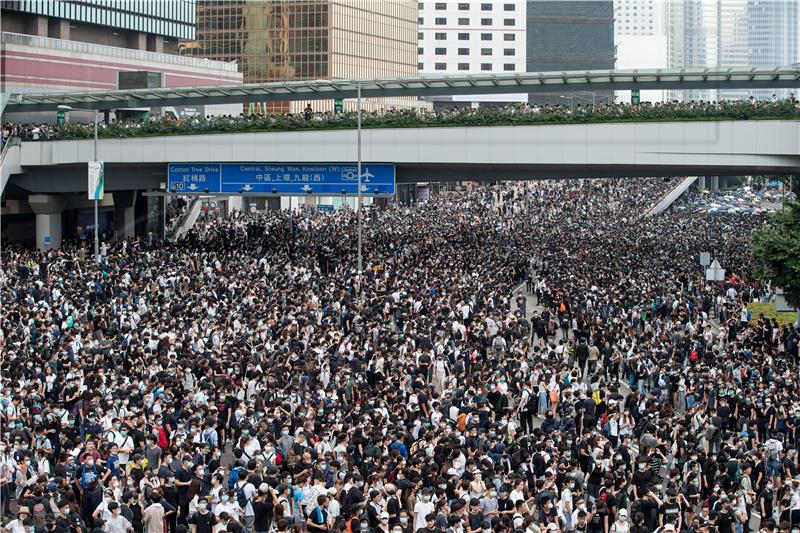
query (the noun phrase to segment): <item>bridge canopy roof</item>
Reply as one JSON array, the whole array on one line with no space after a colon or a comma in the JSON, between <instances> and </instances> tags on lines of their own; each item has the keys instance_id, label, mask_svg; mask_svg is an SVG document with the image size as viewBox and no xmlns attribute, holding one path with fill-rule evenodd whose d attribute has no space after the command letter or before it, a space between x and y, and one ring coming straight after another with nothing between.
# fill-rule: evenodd
<instances>
[{"instance_id":1,"label":"bridge canopy roof","mask_svg":"<svg viewBox=\"0 0 800 533\"><path fill-rule=\"evenodd\" d=\"M673 69L605 70L551 72L453 75L429 75L413 77L341 80L317 80L209 86L56 93L10 94L6 108L10 112L41 111L55 110L60 104L79 109L107 109L225 104L249 102L356 98L359 85L363 98L522 93L568 93L587 91L697 89L775 89L800 87L800 64L783 67L761 67Z\"/></svg>"}]
</instances>

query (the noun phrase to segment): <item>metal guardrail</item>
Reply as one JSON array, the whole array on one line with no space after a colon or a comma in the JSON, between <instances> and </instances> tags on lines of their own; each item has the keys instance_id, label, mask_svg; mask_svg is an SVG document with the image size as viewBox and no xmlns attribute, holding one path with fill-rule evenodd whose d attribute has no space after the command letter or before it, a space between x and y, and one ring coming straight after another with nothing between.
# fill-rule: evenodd
<instances>
[{"instance_id":1,"label":"metal guardrail","mask_svg":"<svg viewBox=\"0 0 800 533\"><path fill-rule=\"evenodd\" d=\"M233 72L238 72L238 63L226 62L176 55L117 47L59 39L6 32L2 32L0 39L3 44L10 44L89 54L141 61L145 61L190 67L203 68Z\"/></svg>"}]
</instances>

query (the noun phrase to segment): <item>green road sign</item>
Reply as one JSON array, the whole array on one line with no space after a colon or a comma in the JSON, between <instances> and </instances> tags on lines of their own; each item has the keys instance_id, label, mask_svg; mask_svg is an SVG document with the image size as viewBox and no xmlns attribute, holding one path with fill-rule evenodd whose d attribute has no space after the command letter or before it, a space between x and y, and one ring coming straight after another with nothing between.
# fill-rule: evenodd
<instances>
[{"instance_id":1,"label":"green road sign","mask_svg":"<svg viewBox=\"0 0 800 533\"><path fill-rule=\"evenodd\" d=\"M334 102L334 109L335 113L342 113L343 111L343 99L335 99Z\"/></svg>"},{"instance_id":2,"label":"green road sign","mask_svg":"<svg viewBox=\"0 0 800 533\"><path fill-rule=\"evenodd\" d=\"M631 91L631 103L634 104L639 104L640 102L640 90L636 89L632 90Z\"/></svg>"}]
</instances>

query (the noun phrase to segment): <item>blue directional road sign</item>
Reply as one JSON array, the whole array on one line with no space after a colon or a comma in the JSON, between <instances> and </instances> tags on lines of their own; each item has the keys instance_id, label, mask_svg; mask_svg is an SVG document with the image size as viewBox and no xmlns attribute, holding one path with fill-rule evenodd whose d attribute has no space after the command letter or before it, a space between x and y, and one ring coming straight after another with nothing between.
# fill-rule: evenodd
<instances>
[{"instance_id":1,"label":"blue directional road sign","mask_svg":"<svg viewBox=\"0 0 800 533\"><path fill-rule=\"evenodd\" d=\"M236 163L169 163L168 168L168 190L186 194L200 194L204 193L219 194L256 193L290 195L301 195L306 194L332 196L341 195L343 190L349 195L356 195L358 178L357 164L302 164ZM395 165L386 163L361 163L361 195L395 195Z\"/></svg>"}]
</instances>

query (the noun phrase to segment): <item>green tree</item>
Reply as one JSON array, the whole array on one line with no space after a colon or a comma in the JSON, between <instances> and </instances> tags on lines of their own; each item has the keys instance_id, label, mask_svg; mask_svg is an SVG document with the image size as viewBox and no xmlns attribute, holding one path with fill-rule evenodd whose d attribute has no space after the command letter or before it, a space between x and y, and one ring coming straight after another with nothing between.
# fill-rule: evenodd
<instances>
[{"instance_id":1,"label":"green tree","mask_svg":"<svg viewBox=\"0 0 800 533\"><path fill-rule=\"evenodd\" d=\"M755 232L752 239L752 247L756 260L756 274L763 279L770 279L774 285L782 288L787 301L790 305L800 308L800 202L785 202L784 209L775 213L772 217L772 224L764 227ZM800 320L800 310L797 316Z\"/></svg>"}]
</instances>

